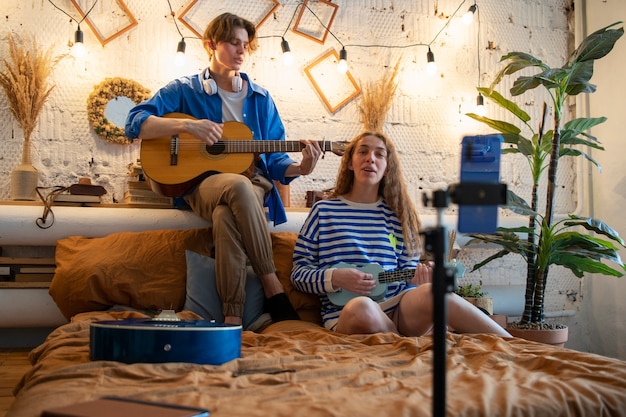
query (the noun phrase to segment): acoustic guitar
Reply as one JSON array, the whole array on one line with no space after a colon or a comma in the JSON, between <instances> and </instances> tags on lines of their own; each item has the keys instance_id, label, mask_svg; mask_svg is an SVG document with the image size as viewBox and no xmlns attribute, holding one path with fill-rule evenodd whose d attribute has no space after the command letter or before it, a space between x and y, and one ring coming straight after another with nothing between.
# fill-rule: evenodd
<instances>
[{"instance_id":1,"label":"acoustic guitar","mask_svg":"<svg viewBox=\"0 0 626 417\"><path fill-rule=\"evenodd\" d=\"M371 274L376 283L376 287L371 292L368 297L376 301L383 299L386 293L388 284L401 281L408 281L412 279L415 273L415 269L411 269L392 271L384 271L380 265L376 264L370 264L360 267L342 262L332 268L354 268L366 273ZM343 306L352 299L361 295L341 288L339 291L326 294L330 301L337 306Z\"/></svg>"},{"instance_id":2,"label":"acoustic guitar","mask_svg":"<svg viewBox=\"0 0 626 417\"><path fill-rule=\"evenodd\" d=\"M179 197L206 177L216 173L245 173L253 163L255 154L281 152L300 152L304 146L301 142L280 140L253 140L252 133L245 124L237 122L225 122L223 128L222 140L210 146L188 134L184 134L141 141L140 158L143 171L154 192L169 197ZM340 156L345 152L346 142L318 141L323 152L330 151ZM195 119L191 116L180 113L168 113L164 117Z\"/></svg>"},{"instance_id":3,"label":"acoustic guitar","mask_svg":"<svg viewBox=\"0 0 626 417\"><path fill-rule=\"evenodd\" d=\"M241 349L242 326L228 325L202 320L166 320L157 318L131 318L127 319L99 321L90 324L90 360L117 361L127 363L154 363L177 362L218 365L240 357Z\"/></svg>"}]
</instances>

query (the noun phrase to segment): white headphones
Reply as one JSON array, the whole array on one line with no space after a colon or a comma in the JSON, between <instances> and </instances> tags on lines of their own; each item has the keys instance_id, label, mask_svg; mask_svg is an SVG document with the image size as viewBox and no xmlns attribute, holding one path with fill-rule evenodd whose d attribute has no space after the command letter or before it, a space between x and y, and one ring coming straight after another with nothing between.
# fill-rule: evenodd
<instances>
[{"instance_id":1,"label":"white headphones","mask_svg":"<svg viewBox=\"0 0 626 417\"><path fill-rule=\"evenodd\" d=\"M207 68L201 75L201 79L203 87L205 93L209 95L215 95L218 91L217 83L215 81L211 76L209 69ZM242 90L243 86L243 82L241 77L238 72L232 79L232 87L233 91L238 92Z\"/></svg>"}]
</instances>

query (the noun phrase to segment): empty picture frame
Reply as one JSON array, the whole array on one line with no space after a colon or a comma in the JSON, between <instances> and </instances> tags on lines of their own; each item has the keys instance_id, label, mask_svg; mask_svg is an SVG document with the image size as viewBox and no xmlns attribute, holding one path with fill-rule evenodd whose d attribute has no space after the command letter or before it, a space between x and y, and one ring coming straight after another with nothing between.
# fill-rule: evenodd
<instances>
[{"instance_id":1,"label":"empty picture frame","mask_svg":"<svg viewBox=\"0 0 626 417\"><path fill-rule=\"evenodd\" d=\"M330 113L334 113L350 101L354 99L361 91L359 86L351 74L347 71L344 75L337 70L339 55L336 50L332 49L319 57L309 65L305 67L304 71Z\"/></svg>"},{"instance_id":2,"label":"empty picture frame","mask_svg":"<svg viewBox=\"0 0 626 417\"><path fill-rule=\"evenodd\" d=\"M125 4L123 0L100 0L93 10L91 10L94 5L94 0L71 0L83 19L91 29L103 47L109 42L126 32L138 24L137 20ZM95 9L106 11L106 13L99 12Z\"/></svg>"},{"instance_id":3,"label":"empty picture frame","mask_svg":"<svg viewBox=\"0 0 626 417\"><path fill-rule=\"evenodd\" d=\"M223 13L228 12L244 18L254 23L257 29L271 16L280 4L277 0L258 0L243 2L232 2L232 0L212 1L207 1L191 0L178 17L178 20L199 38L201 38L209 22L215 17Z\"/></svg>"},{"instance_id":4,"label":"empty picture frame","mask_svg":"<svg viewBox=\"0 0 626 417\"><path fill-rule=\"evenodd\" d=\"M313 0L315 1L304 0L292 32L294 32L319 43L324 44L338 9L338 6L326 0Z\"/></svg>"}]
</instances>

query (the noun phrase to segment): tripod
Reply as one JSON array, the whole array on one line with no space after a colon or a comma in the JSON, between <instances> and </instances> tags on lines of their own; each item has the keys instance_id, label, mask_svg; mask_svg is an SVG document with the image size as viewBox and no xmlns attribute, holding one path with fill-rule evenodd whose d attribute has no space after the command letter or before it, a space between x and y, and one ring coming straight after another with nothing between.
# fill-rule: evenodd
<instances>
[{"instance_id":1,"label":"tripod","mask_svg":"<svg viewBox=\"0 0 626 417\"><path fill-rule=\"evenodd\" d=\"M444 417L446 413L446 349L447 311L446 294L453 291L456 287L455 274L455 267L446 265L445 255L448 247L446 228L443 224L443 211L448 206L451 195L454 202L460 205L497 205L506 203L506 184L497 184L467 183L451 187L450 191L438 190L433 193L432 204L437 210L437 222L435 227L424 231L425 241L425 250L434 256L434 264L432 288L433 300L433 417ZM423 205L428 205L429 201L425 196Z\"/></svg>"}]
</instances>

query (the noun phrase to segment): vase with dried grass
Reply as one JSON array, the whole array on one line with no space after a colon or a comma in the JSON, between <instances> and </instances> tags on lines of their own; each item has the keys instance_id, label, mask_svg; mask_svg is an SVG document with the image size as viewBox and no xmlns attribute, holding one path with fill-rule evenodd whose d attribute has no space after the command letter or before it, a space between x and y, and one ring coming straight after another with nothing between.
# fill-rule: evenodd
<instances>
[{"instance_id":1,"label":"vase with dried grass","mask_svg":"<svg viewBox=\"0 0 626 417\"><path fill-rule=\"evenodd\" d=\"M10 195L12 200L35 200L39 175L37 169L32 165L31 154L31 135L37 123L40 113L54 86L48 84L48 79L57 60L52 57L51 50L43 50L34 37L27 37L21 46L10 32L7 36L9 50L9 57L3 59L4 68L0 75L0 83L7 97L10 111L23 131L22 157L20 165L11 172L11 190Z\"/></svg>"}]
</instances>

